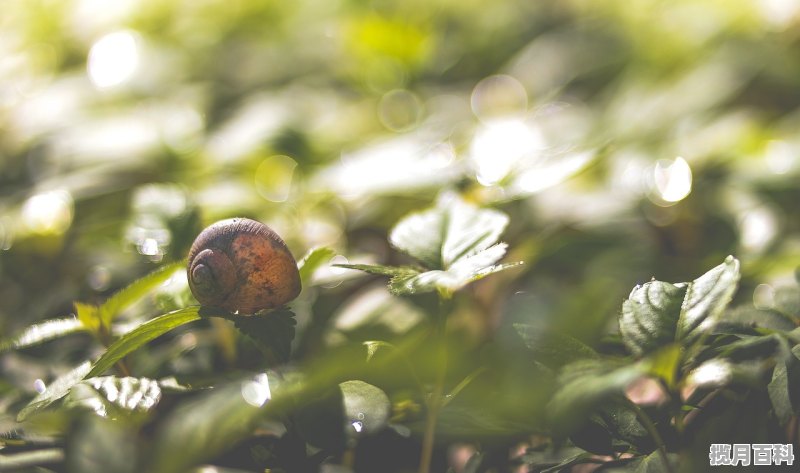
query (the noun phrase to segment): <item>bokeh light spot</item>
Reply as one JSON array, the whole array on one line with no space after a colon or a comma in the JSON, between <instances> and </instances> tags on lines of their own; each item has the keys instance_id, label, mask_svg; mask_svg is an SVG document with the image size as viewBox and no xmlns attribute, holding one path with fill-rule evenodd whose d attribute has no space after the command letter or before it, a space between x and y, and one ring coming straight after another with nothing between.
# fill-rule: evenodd
<instances>
[{"instance_id":1,"label":"bokeh light spot","mask_svg":"<svg viewBox=\"0 0 800 473\"><path fill-rule=\"evenodd\" d=\"M409 131L417 126L423 114L422 105L416 95L409 91L401 89L395 89L384 94L380 100L378 107L378 113L381 123L388 129L392 131L399 132Z\"/></svg>"},{"instance_id":2,"label":"bokeh light spot","mask_svg":"<svg viewBox=\"0 0 800 473\"><path fill-rule=\"evenodd\" d=\"M72 222L73 214L73 200L68 191L58 190L37 194L29 198L24 204L21 212L23 222L30 232L38 234L62 234L68 229Z\"/></svg>"},{"instance_id":3,"label":"bokeh light spot","mask_svg":"<svg viewBox=\"0 0 800 473\"><path fill-rule=\"evenodd\" d=\"M527 112L528 98L525 88L517 79L508 75L494 75L481 80L472 91L471 100L471 107L474 114L482 121L491 120L501 116L508 116L521 115Z\"/></svg>"},{"instance_id":4,"label":"bokeh light spot","mask_svg":"<svg viewBox=\"0 0 800 473\"><path fill-rule=\"evenodd\" d=\"M660 160L655 165L653 173L653 190L655 191L660 202L656 201L657 204L662 204L671 205L680 201L687 197L691 191L692 185L692 173L689 165L684 158L678 157L672 161L666 160Z\"/></svg>"},{"instance_id":5,"label":"bokeh light spot","mask_svg":"<svg viewBox=\"0 0 800 473\"><path fill-rule=\"evenodd\" d=\"M117 31L104 36L92 45L88 58L87 71L92 82L95 86L101 89L113 87L122 84L133 76L139 64L139 47L136 35L129 31Z\"/></svg>"},{"instance_id":6,"label":"bokeh light spot","mask_svg":"<svg viewBox=\"0 0 800 473\"><path fill-rule=\"evenodd\" d=\"M284 155L276 155L267 158L260 163L255 173L255 184L257 192L265 199L274 202L283 202L287 200L290 194L293 177L297 162L293 159Z\"/></svg>"}]
</instances>

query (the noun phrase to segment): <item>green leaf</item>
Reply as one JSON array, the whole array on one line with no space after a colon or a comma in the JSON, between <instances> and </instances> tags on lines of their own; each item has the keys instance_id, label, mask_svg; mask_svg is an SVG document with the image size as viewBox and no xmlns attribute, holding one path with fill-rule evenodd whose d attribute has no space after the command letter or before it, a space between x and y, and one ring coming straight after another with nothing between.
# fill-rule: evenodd
<instances>
[{"instance_id":1,"label":"green leaf","mask_svg":"<svg viewBox=\"0 0 800 473\"><path fill-rule=\"evenodd\" d=\"M296 321L293 312L285 308L273 311L247 316L232 316L228 318L234 321L234 325L244 334L255 341L260 350L269 356L275 356L279 362L284 363L289 361L291 352L291 344L295 336Z\"/></svg>"},{"instance_id":2,"label":"green leaf","mask_svg":"<svg viewBox=\"0 0 800 473\"><path fill-rule=\"evenodd\" d=\"M146 412L156 406L161 399L162 391L158 381L147 378L105 376L87 379L73 386L64 403L70 407L76 406L89 408L103 417L110 416L111 413L118 414L122 412ZM118 417L113 414L112 418Z\"/></svg>"},{"instance_id":3,"label":"green leaf","mask_svg":"<svg viewBox=\"0 0 800 473\"><path fill-rule=\"evenodd\" d=\"M656 280L635 287L627 299L623 303L622 310L619 321L620 332L624 343L634 354L639 355L645 354L662 346L674 340L677 324L686 290L686 285L676 285Z\"/></svg>"},{"instance_id":4,"label":"green leaf","mask_svg":"<svg viewBox=\"0 0 800 473\"><path fill-rule=\"evenodd\" d=\"M94 416L84 416L74 425L66 439L67 447L66 457L67 471L86 473L131 473L138 471L136 458L137 444L135 435L126 423L113 419Z\"/></svg>"},{"instance_id":5,"label":"green leaf","mask_svg":"<svg viewBox=\"0 0 800 473\"><path fill-rule=\"evenodd\" d=\"M47 386L47 388L28 403L17 415L17 421L21 422L28 418L31 414L35 413L47 407L56 401L64 397L74 385L80 382L89 372L91 368L91 363L87 361L59 377Z\"/></svg>"},{"instance_id":6,"label":"green leaf","mask_svg":"<svg viewBox=\"0 0 800 473\"><path fill-rule=\"evenodd\" d=\"M408 277L412 277L419 274L422 270L411 266L401 266L397 267L380 265L352 264L335 264L334 267L338 267L362 271L371 274L402 278Z\"/></svg>"},{"instance_id":7,"label":"green leaf","mask_svg":"<svg viewBox=\"0 0 800 473\"><path fill-rule=\"evenodd\" d=\"M796 346L794 350L789 348L788 343L782 341L781 346L783 354L779 358L773 370L772 378L768 386L768 392L775 414L781 425L785 425L793 416L800 415L800 360L797 356L800 352Z\"/></svg>"},{"instance_id":8,"label":"green leaf","mask_svg":"<svg viewBox=\"0 0 800 473\"><path fill-rule=\"evenodd\" d=\"M180 326L200 318L198 306L192 306L165 314L147 321L117 339L95 363L87 377L92 377L101 375L125 356L152 340Z\"/></svg>"},{"instance_id":9,"label":"green leaf","mask_svg":"<svg viewBox=\"0 0 800 473\"><path fill-rule=\"evenodd\" d=\"M586 452L584 452L568 458L553 466L540 471L540 473L556 473L560 472L571 471L571 467L577 465L589 462L592 460L593 455Z\"/></svg>"},{"instance_id":10,"label":"green leaf","mask_svg":"<svg viewBox=\"0 0 800 473\"><path fill-rule=\"evenodd\" d=\"M63 318L50 320L28 327L19 334L9 339L0 342L0 352L12 349L18 349L33 346L68 334L86 331L86 328L79 318Z\"/></svg>"},{"instance_id":11,"label":"green leaf","mask_svg":"<svg viewBox=\"0 0 800 473\"><path fill-rule=\"evenodd\" d=\"M659 451L657 450L642 458L637 464L634 473L669 473L670 471L665 464L664 459ZM673 472L675 463L676 465L677 456L672 454L668 454L667 459L673 467Z\"/></svg>"},{"instance_id":12,"label":"green leaf","mask_svg":"<svg viewBox=\"0 0 800 473\"><path fill-rule=\"evenodd\" d=\"M740 276L739 269L739 261L730 255L724 262L688 284L686 295L682 304L677 329L677 339L690 343L698 339L701 335L709 332L731 300L735 291Z\"/></svg>"},{"instance_id":13,"label":"green leaf","mask_svg":"<svg viewBox=\"0 0 800 473\"><path fill-rule=\"evenodd\" d=\"M391 278L389 286L391 291L396 294L410 294L439 291L443 291L451 293L470 283L481 279L491 274L505 270L522 264L521 262L506 264L495 264L505 253L507 244L501 243L480 252L464 258L456 262L448 270L434 270L412 275L398 275Z\"/></svg>"},{"instance_id":14,"label":"green leaf","mask_svg":"<svg viewBox=\"0 0 800 473\"><path fill-rule=\"evenodd\" d=\"M3 471L50 471L42 468L43 465L56 464L63 462L64 458L64 451L60 448L49 448L4 455L0 453L0 464L3 468Z\"/></svg>"},{"instance_id":15,"label":"green leaf","mask_svg":"<svg viewBox=\"0 0 800 473\"><path fill-rule=\"evenodd\" d=\"M96 334L99 333L101 325L101 320L98 307L94 305L79 302L75 301L73 304L75 309L77 318L87 329Z\"/></svg>"},{"instance_id":16,"label":"green leaf","mask_svg":"<svg viewBox=\"0 0 800 473\"><path fill-rule=\"evenodd\" d=\"M344 416L347 423L346 432L358 435L377 432L387 424L391 410L391 405L388 397L380 388L359 380L351 380L338 384L342 392L344 407Z\"/></svg>"},{"instance_id":17,"label":"green leaf","mask_svg":"<svg viewBox=\"0 0 800 473\"><path fill-rule=\"evenodd\" d=\"M298 268L303 286L310 284L311 278L316 270L330 260L335 255L335 251L333 249L326 247L317 247L310 250L298 263Z\"/></svg>"},{"instance_id":18,"label":"green leaf","mask_svg":"<svg viewBox=\"0 0 800 473\"><path fill-rule=\"evenodd\" d=\"M193 398L179 406L162 422L161 428L156 434L150 467L141 470L156 473L169 473L186 470L190 467L203 463L248 436L265 416L284 414L292 407L293 400L303 392L299 384L292 384L284 390L278 380L279 376L272 373L262 373L249 380L220 386Z\"/></svg>"},{"instance_id":19,"label":"green leaf","mask_svg":"<svg viewBox=\"0 0 800 473\"><path fill-rule=\"evenodd\" d=\"M154 288L160 285L172 276L177 270L185 267L186 262L182 260L167 264L159 268L145 276L135 281L112 296L104 303L100 305L98 315L103 326L109 327L113 319L123 310L139 300Z\"/></svg>"},{"instance_id":20,"label":"green leaf","mask_svg":"<svg viewBox=\"0 0 800 473\"><path fill-rule=\"evenodd\" d=\"M556 368L569 363L583 359L592 359L597 358L597 354L594 350L578 340L570 336L528 324L516 323L514 327L524 341L526 345L534 354L534 359L551 368Z\"/></svg>"},{"instance_id":21,"label":"green leaf","mask_svg":"<svg viewBox=\"0 0 800 473\"><path fill-rule=\"evenodd\" d=\"M485 250L496 243L509 221L507 216L500 211L478 208L453 195L446 195L439 199L435 208L409 215L400 221L391 231L390 242L397 248L422 262L430 269L448 269L457 261Z\"/></svg>"},{"instance_id":22,"label":"green leaf","mask_svg":"<svg viewBox=\"0 0 800 473\"><path fill-rule=\"evenodd\" d=\"M641 363L619 367L615 367L603 361L597 360L582 360L564 366L559 382L560 386L550 402L547 409L549 415L555 431L564 434L569 433L596 408L617 395L621 395L627 386L646 371L646 366Z\"/></svg>"}]
</instances>

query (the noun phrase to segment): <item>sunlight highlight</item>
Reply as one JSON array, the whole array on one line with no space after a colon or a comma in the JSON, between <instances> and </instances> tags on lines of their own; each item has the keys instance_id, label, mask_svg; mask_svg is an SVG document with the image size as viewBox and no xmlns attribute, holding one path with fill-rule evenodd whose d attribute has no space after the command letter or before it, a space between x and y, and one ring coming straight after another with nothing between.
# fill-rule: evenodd
<instances>
[{"instance_id":1,"label":"sunlight highlight","mask_svg":"<svg viewBox=\"0 0 800 473\"><path fill-rule=\"evenodd\" d=\"M271 399L271 392L268 380L268 377L266 373L262 373L255 376L252 381L247 381L242 384L241 393L245 401L252 406L257 407L263 406L267 401Z\"/></svg>"},{"instance_id":2,"label":"sunlight highlight","mask_svg":"<svg viewBox=\"0 0 800 473\"><path fill-rule=\"evenodd\" d=\"M60 235L70 227L73 217L73 200L68 191L58 190L37 194L29 198L23 205L21 215L24 224L31 233Z\"/></svg>"},{"instance_id":3,"label":"sunlight highlight","mask_svg":"<svg viewBox=\"0 0 800 473\"><path fill-rule=\"evenodd\" d=\"M510 174L522 159L538 152L544 147L544 139L537 129L518 119L498 119L488 123L477 131L472 141L470 149L470 157L475 167L477 181L484 186L497 185Z\"/></svg>"},{"instance_id":4,"label":"sunlight highlight","mask_svg":"<svg viewBox=\"0 0 800 473\"><path fill-rule=\"evenodd\" d=\"M690 194L692 186L692 173L689 165L684 158L678 157L673 161L662 160L657 162L654 169L653 177L654 189L659 199L669 205L679 202Z\"/></svg>"},{"instance_id":5,"label":"sunlight highlight","mask_svg":"<svg viewBox=\"0 0 800 473\"><path fill-rule=\"evenodd\" d=\"M102 89L117 86L129 80L137 70L139 63L139 51L137 37L131 31L118 31L104 36L91 47L88 58L87 71L92 82L96 87Z\"/></svg>"}]
</instances>

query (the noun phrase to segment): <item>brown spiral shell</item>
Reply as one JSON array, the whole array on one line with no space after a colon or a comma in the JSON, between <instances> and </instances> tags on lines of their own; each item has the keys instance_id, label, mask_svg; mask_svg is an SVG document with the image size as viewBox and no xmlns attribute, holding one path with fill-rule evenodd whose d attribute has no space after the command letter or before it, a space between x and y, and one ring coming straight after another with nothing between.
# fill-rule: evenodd
<instances>
[{"instance_id":1,"label":"brown spiral shell","mask_svg":"<svg viewBox=\"0 0 800 473\"><path fill-rule=\"evenodd\" d=\"M282 239L271 229L262 223L244 218L234 218L217 222L202 231L195 240L190 251L187 270L190 288L195 297L202 305L217 307L232 312L251 314L261 310L280 307L298 296L302 287L296 261Z\"/></svg>"}]
</instances>

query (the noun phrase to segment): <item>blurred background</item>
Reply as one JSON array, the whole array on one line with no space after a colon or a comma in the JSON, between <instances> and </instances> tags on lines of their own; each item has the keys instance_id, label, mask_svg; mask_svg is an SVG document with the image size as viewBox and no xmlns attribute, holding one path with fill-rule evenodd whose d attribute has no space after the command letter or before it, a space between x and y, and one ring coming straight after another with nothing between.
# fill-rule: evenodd
<instances>
[{"instance_id":1,"label":"blurred background","mask_svg":"<svg viewBox=\"0 0 800 473\"><path fill-rule=\"evenodd\" d=\"M789 0L558 1L392 0L370 2L351 0L251 1L237 0L5 0L0 17L0 334L5 337L36 321L73 314L73 300L97 303L162 262L184 259L194 237L206 225L225 217L246 216L265 222L283 236L297 259L314 246L330 246L338 252L333 262L403 262L385 240L389 228L408 212L430 206L442 191L457 192L478 205L498 207L512 217L504 239L511 245L507 260L527 263L472 286L451 324L469 341L500 337L513 321L550 320L590 343L614 325L621 302L633 286L654 277L667 281L690 281L732 253L742 260L743 274L738 301L766 308L800 262L800 86L800 2ZM294 350L301 360L348 341L405 334L424 320L417 309L387 293L383 281L327 267L295 306L300 326ZM98 352L79 337L2 357L6 403L31 396L34 379L44 379ZM205 374L236 357L219 339L226 326L174 335L182 342L141 355L139 373ZM195 303L178 279L151 303L163 310ZM153 317L157 308L133 310L131 317Z\"/></svg>"}]
</instances>

